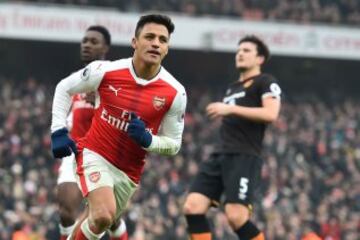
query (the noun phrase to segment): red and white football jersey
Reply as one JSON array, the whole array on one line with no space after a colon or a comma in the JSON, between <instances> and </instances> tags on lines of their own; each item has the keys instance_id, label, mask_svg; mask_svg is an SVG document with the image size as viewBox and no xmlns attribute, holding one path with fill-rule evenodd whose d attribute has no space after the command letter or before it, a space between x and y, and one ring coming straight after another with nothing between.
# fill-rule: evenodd
<instances>
[{"instance_id":1,"label":"red and white football jersey","mask_svg":"<svg viewBox=\"0 0 360 240\"><path fill-rule=\"evenodd\" d=\"M162 67L157 75L152 80L145 80L137 77L132 64L132 58L112 62L106 61L97 61L93 62L83 69L62 80L57 86L54 98L53 107L52 132L65 126L66 112L70 104L70 95L81 92L87 92L96 91L95 111L91 126L85 137L79 140L78 145L79 149L86 148L98 153L115 166L125 172L134 182L139 182L144 165L145 153L149 151L170 155L175 154L180 148L184 123L184 117L187 99L184 87L168 72ZM131 139L127 133L128 124L131 119L131 112L136 113L145 123L147 129L153 136L151 145L145 150Z\"/></svg>"},{"instance_id":2,"label":"red and white football jersey","mask_svg":"<svg viewBox=\"0 0 360 240\"><path fill-rule=\"evenodd\" d=\"M91 125L93 114L94 116L94 106L90 103L86 101L86 94L82 93L81 94L77 94L72 97L72 103L71 112L68 117L68 126L71 130L70 131L71 138L77 141L81 138L85 136L85 135L88 131Z\"/></svg>"}]
</instances>

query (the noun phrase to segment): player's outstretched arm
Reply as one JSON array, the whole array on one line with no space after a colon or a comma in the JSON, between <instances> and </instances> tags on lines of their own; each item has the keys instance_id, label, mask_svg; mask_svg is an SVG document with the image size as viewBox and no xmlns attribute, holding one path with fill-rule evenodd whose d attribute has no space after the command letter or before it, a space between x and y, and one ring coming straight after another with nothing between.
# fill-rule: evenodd
<instances>
[{"instance_id":1,"label":"player's outstretched arm","mask_svg":"<svg viewBox=\"0 0 360 240\"><path fill-rule=\"evenodd\" d=\"M104 73L99 66L103 63L100 60L92 63L85 68L74 73L59 82L56 87L52 107L52 117L51 130L52 150L55 157L59 158L69 156L72 152L76 153L76 149L75 144L68 136L67 123L66 119L71 106L71 95L77 93L94 91L98 88Z\"/></svg>"},{"instance_id":2,"label":"player's outstretched arm","mask_svg":"<svg viewBox=\"0 0 360 240\"><path fill-rule=\"evenodd\" d=\"M59 129L67 127L66 119L71 106L71 96L77 93L84 93L94 91L96 91L105 73L104 69L106 62L104 61L94 61L86 67L74 73L60 81L57 85L55 91L52 108L52 116L51 133Z\"/></svg>"},{"instance_id":3,"label":"player's outstretched arm","mask_svg":"<svg viewBox=\"0 0 360 240\"><path fill-rule=\"evenodd\" d=\"M223 102L217 102L211 103L207 106L206 111L208 116L213 119L215 118L228 116L231 115L246 119L257 122L261 122L270 123L274 121L278 118L280 110L281 104L281 90L279 86L276 82L267 80L258 88L261 93L262 106L256 107L250 107L238 105L224 98Z\"/></svg>"},{"instance_id":4,"label":"player's outstretched arm","mask_svg":"<svg viewBox=\"0 0 360 240\"><path fill-rule=\"evenodd\" d=\"M246 107L242 106L234 105L218 102L211 103L207 106L206 111L208 116L212 119L231 115L257 122L261 122L270 123L274 121L278 118L279 113L281 104L279 99L274 99L269 97L262 100L262 105L264 106L258 107Z\"/></svg>"},{"instance_id":5,"label":"player's outstretched arm","mask_svg":"<svg viewBox=\"0 0 360 240\"><path fill-rule=\"evenodd\" d=\"M262 107L258 107L252 108L254 107L231 106L233 107L233 114L250 120L261 122L270 123L274 122L278 118L280 110L281 104L280 100L278 99L268 97L262 100Z\"/></svg>"}]
</instances>

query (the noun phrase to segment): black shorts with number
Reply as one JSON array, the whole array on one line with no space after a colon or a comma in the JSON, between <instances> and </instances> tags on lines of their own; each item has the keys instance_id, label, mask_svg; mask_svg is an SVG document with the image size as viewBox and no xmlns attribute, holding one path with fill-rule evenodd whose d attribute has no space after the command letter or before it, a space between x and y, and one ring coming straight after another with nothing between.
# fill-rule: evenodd
<instances>
[{"instance_id":1,"label":"black shorts with number","mask_svg":"<svg viewBox=\"0 0 360 240\"><path fill-rule=\"evenodd\" d=\"M214 204L219 203L222 195L224 192L225 203L240 203L248 206L252 203L256 189L260 183L262 163L262 159L256 156L242 153L218 153L211 155L210 160L201 164L199 172L196 177L190 188L190 192L198 192L210 198Z\"/></svg>"}]
</instances>

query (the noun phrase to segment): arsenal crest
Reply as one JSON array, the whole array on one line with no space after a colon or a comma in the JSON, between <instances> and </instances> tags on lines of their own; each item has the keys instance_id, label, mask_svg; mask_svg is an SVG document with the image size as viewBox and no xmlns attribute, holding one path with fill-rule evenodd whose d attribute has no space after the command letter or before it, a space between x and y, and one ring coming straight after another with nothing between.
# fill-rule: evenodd
<instances>
[{"instance_id":1,"label":"arsenal crest","mask_svg":"<svg viewBox=\"0 0 360 240\"><path fill-rule=\"evenodd\" d=\"M94 183L98 182L98 180L99 180L101 176L100 172L92 172L89 176L89 180Z\"/></svg>"},{"instance_id":2,"label":"arsenal crest","mask_svg":"<svg viewBox=\"0 0 360 240\"><path fill-rule=\"evenodd\" d=\"M153 105L155 109L159 111L160 110L165 106L166 99L164 98L166 97L162 97L156 96L153 98Z\"/></svg>"}]
</instances>

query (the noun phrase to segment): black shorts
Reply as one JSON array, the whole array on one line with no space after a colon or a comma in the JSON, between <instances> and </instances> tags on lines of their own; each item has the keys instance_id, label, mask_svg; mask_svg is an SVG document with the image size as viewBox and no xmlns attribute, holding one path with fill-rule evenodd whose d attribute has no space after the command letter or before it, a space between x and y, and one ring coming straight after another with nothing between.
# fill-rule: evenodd
<instances>
[{"instance_id":1,"label":"black shorts","mask_svg":"<svg viewBox=\"0 0 360 240\"><path fill-rule=\"evenodd\" d=\"M201 164L199 172L195 178L190 188L189 192L197 192L206 196L212 200L212 203L219 203L222 195L224 192L224 199L225 203L239 203L248 206L253 202L255 191L259 185L261 177L262 159L256 156L242 153L226 153L222 154L212 154L210 160Z\"/></svg>"}]
</instances>

